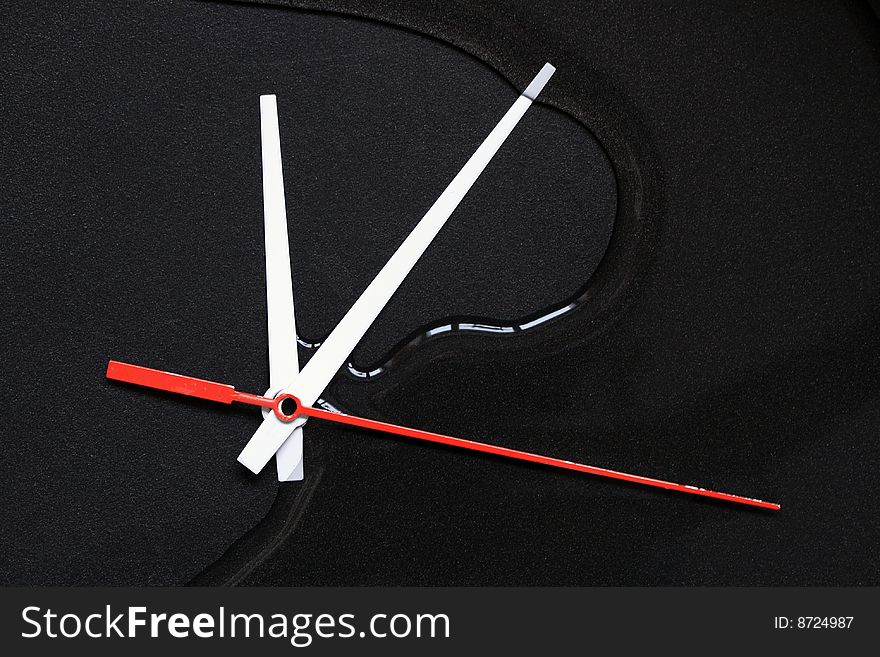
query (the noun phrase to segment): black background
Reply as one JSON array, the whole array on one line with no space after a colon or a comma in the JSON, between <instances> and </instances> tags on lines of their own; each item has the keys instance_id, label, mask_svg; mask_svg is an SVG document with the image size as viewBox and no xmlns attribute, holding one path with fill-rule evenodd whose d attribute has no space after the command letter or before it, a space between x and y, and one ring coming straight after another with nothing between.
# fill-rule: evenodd
<instances>
[{"instance_id":1,"label":"black background","mask_svg":"<svg viewBox=\"0 0 880 657\"><path fill-rule=\"evenodd\" d=\"M878 35L875 15L862 3L620 3L302 2L346 15L234 4L158 2L18 4L4 10L3 136L4 418L2 577L6 583L485 584L876 584L877 342L878 76ZM356 353L354 362L367 367L399 354L386 373L367 383L342 375L326 397L351 412L781 502L780 514L760 512L321 426L307 426L306 483L278 487L270 470L252 478L234 460L259 420L250 410L220 408L105 383L102 373L110 357L230 383L260 393L267 379L257 100L259 93L278 93L287 193L299 324L305 338L321 339L543 62L552 61L559 70L535 107ZM463 315L514 322L577 296L579 309L537 330L509 336L454 335L395 351L420 326Z\"/></svg>"}]
</instances>

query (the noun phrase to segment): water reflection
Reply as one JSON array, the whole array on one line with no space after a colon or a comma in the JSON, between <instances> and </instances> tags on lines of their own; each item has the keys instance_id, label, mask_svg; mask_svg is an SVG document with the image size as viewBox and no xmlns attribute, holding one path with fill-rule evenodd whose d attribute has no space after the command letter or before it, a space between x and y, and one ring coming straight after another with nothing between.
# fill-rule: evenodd
<instances>
[{"instance_id":1,"label":"water reflection","mask_svg":"<svg viewBox=\"0 0 880 657\"><path fill-rule=\"evenodd\" d=\"M346 367L349 374L358 379L365 380L373 379L385 373L401 353L407 352L429 339L441 334L458 333L510 334L530 331L551 321L567 315L581 305L586 295L581 293L576 299L561 307L557 307L527 321L509 325L480 322L457 322L447 323L420 331L413 338L400 348L393 351L383 364L370 370L363 370L356 367L352 362L348 362ZM313 351L321 347L322 341L308 341L298 336L297 343L306 350ZM319 399L318 403L328 410L341 412L323 399Z\"/></svg>"}]
</instances>

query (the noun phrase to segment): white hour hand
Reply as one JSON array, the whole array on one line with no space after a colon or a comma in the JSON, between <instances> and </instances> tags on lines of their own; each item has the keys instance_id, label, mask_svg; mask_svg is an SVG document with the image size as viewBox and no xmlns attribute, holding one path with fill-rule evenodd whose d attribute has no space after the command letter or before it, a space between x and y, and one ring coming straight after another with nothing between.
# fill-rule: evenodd
<instances>
[{"instance_id":1,"label":"white hour hand","mask_svg":"<svg viewBox=\"0 0 880 657\"><path fill-rule=\"evenodd\" d=\"M302 371L284 391L294 395L307 407L313 404L348 357L388 301L518 123L556 69L547 63L495 127L459 172L328 337ZM259 472L290 435L291 427L270 416L263 423L238 457L238 461L255 473Z\"/></svg>"},{"instance_id":2,"label":"white hour hand","mask_svg":"<svg viewBox=\"0 0 880 657\"><path fill-rule=\"evenodd\" d=\"M264 220L270 379L268 396L276 393L298 376L299 372L287 221L280 144L280 135L275 95L260 96ZM303 480L302 447L302 427L297 427L276 454L278 481Z\"/></svg>"}]
</instances>

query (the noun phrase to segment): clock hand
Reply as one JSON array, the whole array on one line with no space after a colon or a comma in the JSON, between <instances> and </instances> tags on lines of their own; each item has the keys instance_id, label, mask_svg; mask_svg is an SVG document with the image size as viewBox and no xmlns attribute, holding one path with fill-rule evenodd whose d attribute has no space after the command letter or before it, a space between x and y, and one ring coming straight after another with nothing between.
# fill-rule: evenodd
<instances>
[{"instance_id":1,"label":"clock hand","mask_svg":"<svg viewBox=\"0 0 880 657\"><path fill-rule=\"evenodd\" d=\"M207 400L228 404L235 402L245 403L273 409L277 402L272 398L237 391L233 386L205 380L111 360L108 364L106 375L108 379L129 383Z\"/></svg>"},{"instance_id":2,"label":"clock hand","mask_svg":"<svg viewBox=\"0 0 880 657\"><path fill-rule=\"evenodd\" d=\"M299 375L290 256L276 96L263 94L260 98L264 221L266 264L269 363L269 385L268 396L273 396ZM296 427L276 454L278 481L298 481L303 479L302 456L302 427Z\"/></svg>"},{"instance_id":3,"label":"clock hand","mask_svg":"<svg viewBox=\"0 0 880 657\"><path fill-rule=\"evenodd\" d=\"M546 64L495 127L350 309L292 383L285 388L285 392L294 395L307 405L314 403L335 375L386 304L523 116L555 70L550 64ZM271 416L266 418L238 457L238 461L257 474L289 436L292 429Z\"/></svg>"},{"instance_id":4,"label":"clock hand","mask_svg":"<svg viewBox=\"0 0 880 657\"><path fill-rule=\"evenodd\" d=\"M284 393L274 398L270 398L236 391L232 386L118 362L110 361L107 372L107 378L224 403L240 402L273 409L274 416L280 423L289 423L305 416L414 439L457 447L464 449L618 480L772 510L778 510L782 507L777 503L695 487L588 465L533 453L359 417L337 413L303 405L292 395Z\"/></svg>"},{"instance_id":5,"label":"clock hand","mask_svg":"<svg viewBox=\"0 0 880 657\"><path fill-rule=\"evenodd\" d=\"M773 510L779 510L782 505L753 498L713 491L705 489L583 464L575 462L486 443L479 442L345 414L336 413L317 408L300 405L292 395L282 395L283 399L279 399L279 408L283 407L285 401L289 401L291 406L296 403L295 410L288 409L284 415L292 420L300 415L396 435L413 439L453 446L473 451L491 454L517 460L529 462L655 487Z\"/></svg>"}]
</instances>

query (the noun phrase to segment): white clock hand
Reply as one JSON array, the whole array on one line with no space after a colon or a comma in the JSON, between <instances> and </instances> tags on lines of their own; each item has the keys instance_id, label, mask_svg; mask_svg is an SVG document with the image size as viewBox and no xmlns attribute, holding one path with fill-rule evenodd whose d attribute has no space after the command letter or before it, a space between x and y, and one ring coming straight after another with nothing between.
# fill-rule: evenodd
<instances>
[{"instance_id":1,"label":"white clock hand","mask_svg":"<svg viewBox=\"0 0 880 657\"><path fill-rule=\"evenodd\" d=\"M305 405L312 405L320 395L415 264L515 127L555 71L553 66L546 64L523 92L448 186L324 342L296 379L284 391L294 395ZM291 433L291 426L270 415L264 421L238 457L238 461L255 473L259 472Z\"/></svg>"},{"instance_id":2,"label":"white clock hand","mask_svg":"<svg viewBox=\"0 0 880 657\"><path fill-rule=\"evenodd\" d=\"M269 389L266 396L273 396L298 376L299 372L289 247L276 97L272 95L262 95L260 99L262 168L266 264L269 361ZM297 427L276 454L278 481L297 481L303 479L302 455L302 427Z\"/></svg>"}]
</instances>

